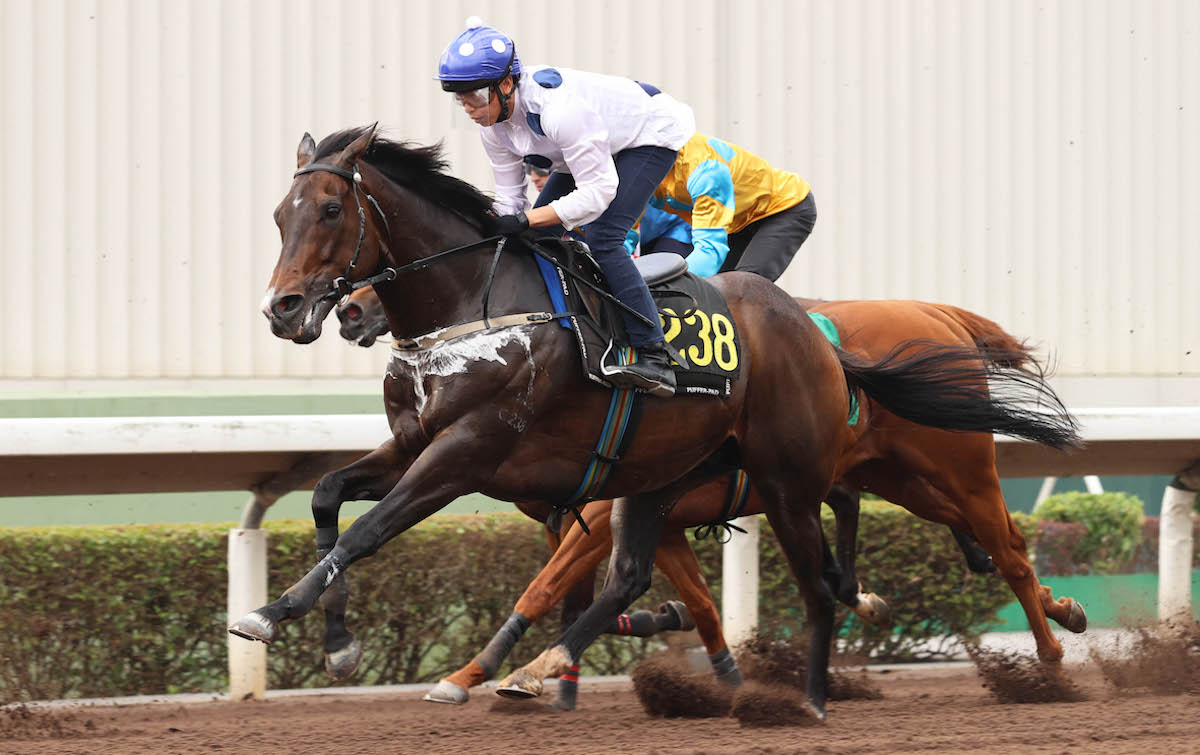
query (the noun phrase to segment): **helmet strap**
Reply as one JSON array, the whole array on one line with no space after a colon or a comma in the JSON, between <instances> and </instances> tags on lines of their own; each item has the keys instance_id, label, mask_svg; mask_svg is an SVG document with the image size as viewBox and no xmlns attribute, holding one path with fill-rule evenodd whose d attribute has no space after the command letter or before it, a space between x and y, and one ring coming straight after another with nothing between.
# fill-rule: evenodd
<instances>
[{"instance_id":1,"label":"helmet strap","mask_svg":"<svg viewBox=\"0 0 1200 755\"><path fill-rule=\"evenodd\" d=\"M504 95L499 86L499 81L490 87L499 101L500 105L500 112L495 123L505 122L511 115L509 104L512 94Z\"/></svg>"},{"instance_id":2,"label":"helmet strap","mask_svg":"<svg viewBox=\"0 0 1200 755\"><path fill-rule=\"evenodd\" d=\"M504 95L500 88L500 83L506 78L510 76L513 62L515 58L515 43L509 42L513 45L510 57L502 74L491 86L500 103L500 112L498 117L496 123L504 122L510 117L511 113L509 104L516 88L516 83L515 78L512 82L512 89L508 95Z\"/></svg>"}]
</instances>

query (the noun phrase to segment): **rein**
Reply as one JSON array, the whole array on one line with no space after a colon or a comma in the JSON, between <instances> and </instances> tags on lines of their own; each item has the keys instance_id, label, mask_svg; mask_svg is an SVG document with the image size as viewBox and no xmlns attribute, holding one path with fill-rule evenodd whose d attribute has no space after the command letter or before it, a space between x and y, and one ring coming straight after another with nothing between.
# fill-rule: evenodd
<instances>
[{"instance_id":1,"label":"rein","mask_svg":"<svg viewBox=\"0 0 1200 755\"><path fill-rule=\"evenodd\" d=\"M344 274L333 281L329 292L322 299L344 298L356 291L378 283L395 280L401 273L423 269L464 253L495 245L496 249L490 266L487 283L483 293L483 324L488 327L488 303L499 260L508 238L501 235L489 236L475 242L454 248L399 266L390 266L377 273L357 281L350 280L361 253L366 231L366 215L358 193L364 194L383 222L388 244L381 244L381 251L386 253L391 242L390 228L386 216L376 199L362 187L362 176L355 164L350 171L328 163L313 162L295 171L294 178L312 172L329 172L347 179L353 188L359 222L359 230L353 257ZM645 324L654 326L650 320L596 284L559 261L552 255L540 249L534 241L527 246L537 256L552 264L569 276ZM556 313L553 318L576 313Z\"/></svg>"}]
</instances>

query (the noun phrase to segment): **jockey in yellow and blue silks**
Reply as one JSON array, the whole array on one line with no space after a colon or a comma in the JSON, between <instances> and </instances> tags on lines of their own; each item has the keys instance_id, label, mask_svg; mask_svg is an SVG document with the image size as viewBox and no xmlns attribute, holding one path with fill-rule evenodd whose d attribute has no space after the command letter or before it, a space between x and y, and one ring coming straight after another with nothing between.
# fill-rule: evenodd
<instances>
[{"instance_id":1,"label":"jockey in yellow and blue silks","mask_svg":"<svg viewBox=\"0 0 1200 755\"><path fill-rule=\"evenodd\" d=\"M543 66L523 68L510 37L472 17L467 30L454 39L440 56L438 78L480 128L481 140L491 162L496 184L496 234L513 236L531 228L560 235L567 229L588 225L588 243L615 297L642 316L643 320L620 312L632 346L637 350L637 362L613 367L624 384L661 396L674 395L675 379L655 306L644 281L623 249L624 240L657 186L674 165L678 151L696 130L692 110L654 87L625 78ZM526 157L552 172L532 209L526 194L527 178L523 165Z\"/></svg>"},{"instance_id":2,"label":"jockey in yellow and blue silks","mask_svg":"<svg viewBox=\"0 0 1200 755\"><path fill-rule=\"evenodd\" d=\"M704 134L696 133L679 152L674 166L655 191L650 205L678 216L691 225L693 250L687 258L690 271L703 277L730 270L753 272L776 281L812 230L816 219L816 211L809 184L795 174L774 168L762 158L740 147Z\"/></svg>"}]
</instances>

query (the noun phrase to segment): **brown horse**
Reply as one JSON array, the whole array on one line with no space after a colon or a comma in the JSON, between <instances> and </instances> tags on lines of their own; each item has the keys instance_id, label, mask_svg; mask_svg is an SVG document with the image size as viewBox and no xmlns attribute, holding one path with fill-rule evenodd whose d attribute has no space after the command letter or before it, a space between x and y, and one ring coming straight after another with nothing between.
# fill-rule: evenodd
<instances>
[{"instance_id":1,"label":"brown horse","mask_svg":"<svg viewBox=\"0 0 1200 755\"><path fill-rule=\"evenodd\" d=\"M826 501L835 514L838 524L837 556L842 570L842 582L837 596L866 620L876 623L887 620L879 611L887 611L881 600L868 607L859 607L854 566L855 535L859 497L857 492L840 483L835 485ZM390 327L381 302L373 287L368 286L353 292L346 300L339 303L335 310L341 323L340 333L343 338L364 347L371 347L379 337L389 333ZM961 345L985 346L998 345L1011 350L1021 350L1026 348L991 321L955 307L925 304L914 300L889 303L911 308L934 307L957 320L971 332L972 340ZM970 569L978 573L990 573L996 569L988 553L969 535L951 528L952 533L964 554ZM862 311L864 317L887 315L884 307L888 302L862 301L830 302L796 299L810 311L824 314L827 308L848 305L854 311ZM936 341L945 333L930 330L907 334L905 338L924 338ZM899 335L888 332L880 335L898 337L894 342L879 344L882 348L873 348L869 351L878 356L901 342ZM689 494L678 506L697 500L697 495ZM860 343L853 351L861 356L867 355ZM849 333L840 333L841 338L849 337Z\"/></svg>"},{"instance_id":2,"label":"brown horse","mask_svg":"<svg viewBox=\"0 0 1200 755\"><path fill-rule=\"evenodd\" d=\"M545 322L551 303L532 256L521 251L501 256L491 229L488 197L446 174L436 148L415 148L375 137L373 127L335 133L317 145L306 134L298 150L299 171L274 215L284 242L263 307L275 335L305 344L319 337L323 320L353 282L389 280L377 288L393 333L422 337L427 346L407 360L393 360L384 384L385 403L394 438L356 463L321 478L313 497L319 562L279 599L233 623L230 632L269 643L281 622L303 616L321 599L329 616L345 613L345 568L458 497L475 491L510 501L565 501L581 480L610 400L609 392L588 382L577 367L572 334ZM681 495L737 466L750 475L803 594L811 628L808 697L816 716L824 716L835 585L827 576L836 570L819 526L818 507L839 473L839 461L858 439L847 423L851 392L860 391L906 419L947 429L1007 432L1061 447L1078 443L1074 421L1039 377L1011 372L995 377L970 349L930 346L904 348L873 365L831 346L795 301L758 275L729 273L712 281L728 302L740 337L741 375L727 400L698 397L647 400L638 435L600 493L613 498L613 551L606 583L594 602L554 644L510 679L514 686L539 694L543 678L566 673L600 632L646 589L664 519ZM339 534L336 516L343 500L378 498L379 503ZM482 323L484 287L492 289L491 312L524 316L524 324L487 329ZM1030 393L1055 407L1050 415L1021 408ZM437 335L451 326L462 335L442 340ZM497 249L493 256L464 253L482 248Z\"/></svg>"},{"instance_id":3,"label":"brown horse","mask_svg":"<svg viewBox=\"0 0 1200 755\"><path fill-rule=\"evenodd\" d=\"M388 333L390 328L380 300L373 287L368 286L355 291L344 301L337 303L336 314L341 324L340 335L345 339L363 347L369 347L375 344L376 339Z\"/></svg>"},{"instance_id":4,"label":"brown horse","mask_svg":"<svg viewBox=\"0 0 1200 755\"><path fill-rule=\"evenodd\" d=\"M990 434L947 433L917 426L900 418L870 399L862 404L859 441L847 451L844 475L826 498L837 516L838 556L844 574L837 596L869 622L883 606L871 596L856 596L853 565L859 489L885 496L925 519L951 526L973 569L987 572L992 564L963 532L970 532L985 545L1021 603L1036 639L1039 657L1051 663L1062 659L1062 647L1050 632L1047 616L1072 632L1084 632L1087 622L1083 608L1071 598L1053 599L1049 587L1040 585L1029 563L1025 540L1007 512L996 471L994 440ZM1020 363L1033 362L1025 346L988 319L955 307L911 301L856 301L826 302L799 300L809 311L821 313L835 323L846 349L869 359L885 354L906 338L916 337L947 344L973 344L986 354L1000 348ZM655 563L677 589L716 667L729 669L717 611L684 532L689 528L720 520L731 483L726 479L704 485L683 497L666 520ZM545 616L564 597L574 598L576 606L590 594L594 569L608 553L607 522L611 502L590 503L584 517L592 533L589 537L574 526L548 564L513 608L531 623ZM481 684L503 660L504 643L494 641L470 663L442 680L426 699L436 702L466 702L470 686ZM644 616L640 624L654 630L674 628L666 611L652 623ZM747 515L763 512L762 502L753 491L741 513ZM628 634L631 623L627 620L609 631ZM902 488L888 482L893 480L907 481Z\"/></svg>"},{"instance_id":5,"label":"brown horse","mask_svg":"<svg viewBox=\"0 0 1200 755\"><path fill-rule=\"evenodd\" d=\"M700 635L716 664L725 670L724 679L735 683L740 677L715 620L716 609L703 586L692 582L680 584L672 580L680 596L699 596L688 606L669 601L656 615L645 611L622 617L605 631L646 637L660 631L692 628L692 613L701 624ZM837 560L842 572L836 596L866 622L885 627L890 621L890 608L875 594L862 594L855 570L856 533L860 494L842 483L834 486L825 499L837 518ZM388 333L389 325L380 300L371 286L357 290L337 307L342 337L361 346L371 346L378 336ZM703 525L719 518L726 503L728 482L723 481L686 495L669 516L665 530ZM495 657L481 655L463 669L447 678L426 698L435 702L462 703L468 699L467 689L484 681L491 675L484 668L495 668L503 660L504 642L492 646ZM656 555L655 564L668 575L693 574L691 548L681 548L679 543L667 544L667 534ZM564 627L591 603L593 578L585 576L562 597ZM968 535L952 529L972 571L986 573L996 570L986 551ZM994 323L951 307L945 309L985 333L974 333L967 346L995 334L1005 337L1004 348L1019 349L1021 345L1006 335ZM936 340L945 336L931 317L917 322L926 326L907 336ZM609 551L608 537L598 537L597 542L588 541L590 556L600 559ZM887 314L878 302L848 302L855 309L862 309L864 316ZM543 617L552 605L517 611L533 622ZM759 499L751 497L742 513L753 514L762 512ZM550 510L527 507L523 510L542 523ZM606 513L612 502L592 504L589 519L593 519L601 506ZM899 338L872 351L879 356L900 342ZM549 532L552 554L561 539ZM931 306L916 302L902 302L906 307L919 308ZM817 303L809 309L820 312L825 303ZM597 524L607 533L607 521ZM556 704L563 705L563 689ZM716 631L705 631L711 625Z\"/></svg>"}]
</instances>

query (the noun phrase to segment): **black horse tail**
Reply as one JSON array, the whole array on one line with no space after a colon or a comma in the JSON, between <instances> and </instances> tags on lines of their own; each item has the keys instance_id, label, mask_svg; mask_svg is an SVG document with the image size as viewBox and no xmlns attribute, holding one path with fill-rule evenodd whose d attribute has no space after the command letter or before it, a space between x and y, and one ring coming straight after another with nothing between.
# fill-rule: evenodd
<instances>
[{"instance_id":1,"label":"black horse tail","mask_svg":"<svg viewBox=\"0 0 1200 755\"><path fill-rule=\"evenodd\" d=\"M839 349L838 356L852 392L856 387L891 412L914 423L952 431L997 433L1022 438L1061 450L1082 447L1078 423L1046 381L1045 370L1024 351L1016 348L949 345L923 339L913 339L899 344L875 364Z\"/></svg>"}]
</instances>

